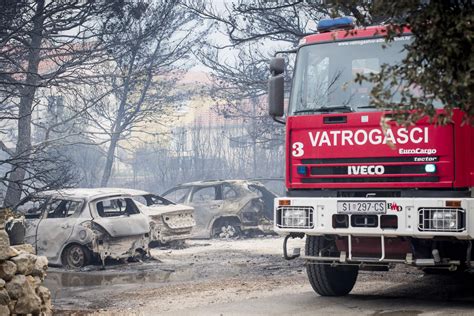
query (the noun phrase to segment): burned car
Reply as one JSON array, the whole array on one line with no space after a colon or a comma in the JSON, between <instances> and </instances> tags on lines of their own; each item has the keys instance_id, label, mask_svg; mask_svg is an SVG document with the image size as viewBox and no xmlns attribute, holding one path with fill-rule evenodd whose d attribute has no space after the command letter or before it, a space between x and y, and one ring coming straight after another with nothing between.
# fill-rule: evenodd
<instances>
[{"instance_id":1,"label":"burned car","mask_svg":"<svg viewBox=\"0 0 474 316\"><path fill-rule=\"evenodd\" d=\"M260 182L243 180L213 180L211 181L204 181L181 184L165 192L162 196L177 203L188 205L193 207L195 211L196 226L193 236L197 238L204 238L235 237L239 235L250 235L253 233L273 233L272 227L273 209L273 202L276 195L267 189Z\"/></svg>"},{"instance_id":2,"label":"burned car","mask_svg":"<svg viewBox=\"0 0 474 316\"><path fill-rule=\"evenodd\" d=\"M194 217L194 211L193 207L174 203L162 197L145 191L130 189L117 189L131 195L136 202L143 213L149 217L150 221L150 241L157 242L162 245L180 241L190 238L193 229L196 223Z\"/></svg>"},{"instance_id":3,"label":"burned car","mask_svg":"<svg viewBox=\"0 0 474 316\"><path fill-rule=\"evenodd\" d=\"M24 198L13 210L24 215L26 228L25 242L32 244L38 255L43 255L47 257L51 265L60 265L75 268L81 267L91 263L92 259L99 259L104 266L106 258L121 259L144 256L148 251L150 227L148 217L142 213L130 194L108 189L67 189L58 191L47 191Z\"/></svg>"}]
</instances>

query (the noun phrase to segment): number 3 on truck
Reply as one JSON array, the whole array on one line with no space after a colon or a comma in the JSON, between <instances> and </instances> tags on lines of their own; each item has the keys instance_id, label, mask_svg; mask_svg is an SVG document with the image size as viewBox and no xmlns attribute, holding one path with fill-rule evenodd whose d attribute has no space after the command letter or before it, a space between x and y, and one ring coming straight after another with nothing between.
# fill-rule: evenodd
<instances>
[{"instance_id":1,"label":"number 3 on truck","mask_svg":"<svg viewBox=\"0 0 474 316\"><path fill-rule=\"evenodd\" d=\"M293 149L292 154L295 157L300 157L304 155L304 151L303 148L304 146L302 142L294 142L292 146Z\"/></svg>"}]
</instances>

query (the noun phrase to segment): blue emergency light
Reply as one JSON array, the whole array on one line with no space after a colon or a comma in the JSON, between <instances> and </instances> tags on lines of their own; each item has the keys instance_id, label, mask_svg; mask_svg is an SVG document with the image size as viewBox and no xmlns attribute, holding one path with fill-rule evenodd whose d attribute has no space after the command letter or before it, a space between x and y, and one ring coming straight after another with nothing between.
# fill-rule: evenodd
<instances>
[{"instance_id":1,"label":"blue emergency light","mask_svg":"<svg viewBox=\"0 0 474 316\"><path fill-rule=\"evenodd\" d=\"M306 175L307 173L307 167L305 166L297 166L297 173L301 175Z\"/></svg>"},{"instance_id":2,"label":"blue emergency light","mask_svg":"<svg viewBox=\"0 0 474 316\"><path fill-rule=\"evenodd\" d=\"M318 24L317 29L320 33L324 32L328 32L332 30L339 29L350 29L354 28L354 19L350 17L339 17L341 18L328 19L324 19L320 20Z\"/></svg>"}]
</instances>

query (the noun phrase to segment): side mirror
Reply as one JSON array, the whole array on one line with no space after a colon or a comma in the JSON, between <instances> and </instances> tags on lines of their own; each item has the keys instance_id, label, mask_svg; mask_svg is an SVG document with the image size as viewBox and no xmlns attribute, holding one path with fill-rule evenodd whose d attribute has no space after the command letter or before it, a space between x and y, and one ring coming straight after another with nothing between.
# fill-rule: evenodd
<instances>
[{"instance_id":1,"label":"side mirror","mask_svg":"<svg viewBox=\"0 0 474 316\"><path fill-rule=\"evenodd\" d=\"M284 114L284 75L280 74L269 79L268 89L269 107L269 115L273 117L282 117Z\"/></svg>"},{"instance_id":2,"label":"side mirror","mask_svg":"<svg viewBox=\"0 0 474 316\"><path fill-rule=\"evenodd\" d=\"M285 70L285 59L281 57L275 57L270 60L270 70L273 76L279 75L283 73Z\"/></svg>"}]
</instances>

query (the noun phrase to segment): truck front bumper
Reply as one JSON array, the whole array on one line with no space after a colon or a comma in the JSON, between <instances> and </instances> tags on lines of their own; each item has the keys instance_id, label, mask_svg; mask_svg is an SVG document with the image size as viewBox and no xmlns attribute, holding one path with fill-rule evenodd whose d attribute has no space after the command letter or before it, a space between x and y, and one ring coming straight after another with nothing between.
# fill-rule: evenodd
<instances>
[{"instance_id":1,"label":"truck front bumper","mask_svg":"<svg viewBox=\"0 0 474 316\"><path fill-rule=\"evenodd\" d=\"M452 237L462 240L474 239L474 202L474 198L360 198L276 198L275 202L274 217L274 231L281 235L287 235L291 233L302 233L308 235L371 236L379 236L394 237L403 236L419 238ZM368 213L360 212L344 213L338 210L338 203L345 202L369 202L374 201L385 203L386 208L384 213Z\"/></svg>"},{"instance_id":2,"label":"truck front bumper","mask_svg":"<svg viewBox=\"0 0 474 316\"><path fill-rule=\"evenodd\" d=\"M460 265L474 266L473 262L466 258L471 258L472 242L474 238L474 198L451 199L437 198L381 198L277 198L275 202L274 219L274 229L279 235L286 235L283 246L283 252L286 259L302 258L313 264L350 265L356 264L360 266L381 265L401 263L424 267L440 266L454 269ZM310 256L306 254L300 255L300 248L295 248L292 255L288 254L287 242L289 238L304 237L305 235L316 236L331 235L342 241L343 247L336 256L324 254ZM464 260L452 260L448 258L440 258L438 250L433 248L433 254L422 258L416 256L413 251L414 239L425 240L459 241L466 246ZM386 208L380 212L367 213L356 211L349 213L341 209L342 202L350 202L358 206L357 202L370 202L375 200L379 203L385 203ZM378 249L369 256L358 256L354 250L354 242L368 243L364 245L366 252L370 247ZM393 257L395 243L405 243L406 250Z\"/></svg>"}]
</instances>

